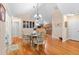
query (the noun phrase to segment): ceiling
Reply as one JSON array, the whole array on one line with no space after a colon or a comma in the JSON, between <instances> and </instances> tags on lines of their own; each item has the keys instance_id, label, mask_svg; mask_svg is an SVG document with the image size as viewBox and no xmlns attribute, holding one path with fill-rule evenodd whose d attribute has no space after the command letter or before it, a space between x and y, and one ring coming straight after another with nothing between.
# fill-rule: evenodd
<instances>
[{"instance_id":1,"label":"ceiling","mask_svg":"<svg viewBox=\"0 0 79 59\"><path fill-rule=\"evenodd\" d=\"M78 14L79 12L79 3L60 3L58 4L57 5L59 9L60 9L63 14L73 14L71 13L75 14Z\"/></svg>"},{"instance_id":2,"label":"ceiling","mask_svg":"<svg viewBox=\"0 0 79 59\"><path fill-rule=\"evenodd\" d=\"M9 8L9 12L14 16L19 16L27 13L33 10L34 8L32 7L36 5L33 3L32 4L30 3L24 4L26 3L7 3L7 7Z\"/></svg>"},{"instance_id":3,"label":"ceiling","mask_svg":"<svg viewBox=\"0 0 79 59\"><path fill-rule=\"evenodd\" d=\"M28 16L32 18L34 18L35 12L36 14L36 9L33 7L37 4L35 3L8 3L6 4L8 9L7 10L10 15L21 18L27 18ZM39 10L39 12L42 16L42 18L46 20L46 21L51 20L52 16L52 11L56 5L55 3L39 3L38 12Z\"/></svg>"},{"instance_id":4,"label":"ceiling","mask_svg":"<svg viewBox=\"0 0 79 59\"><path fill-rule=\"evenodd\" d=\"M62 13L63 14L68 14L72 13L77 14L79 13L79 3L39 3L39 8L38 6L39 10L39 13L42 14L43 19L48 20L46 21L51 20L52 16L53 9L54 11L57 7ZM36 3L8 3L6 4L9 9L9 11L7 8L8 13L13 16L21 18L27 18L25 17L30 16L32 19L33 17L36 12L35 13L36 9L32 7L36 5Z\"/></svg>"}]
</instances>

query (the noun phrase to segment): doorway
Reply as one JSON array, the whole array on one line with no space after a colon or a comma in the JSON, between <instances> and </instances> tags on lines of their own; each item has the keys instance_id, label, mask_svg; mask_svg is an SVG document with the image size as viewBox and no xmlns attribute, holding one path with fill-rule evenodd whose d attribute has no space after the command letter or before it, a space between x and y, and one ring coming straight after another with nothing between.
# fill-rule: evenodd
<instances>
[{"instance_id":1,"label":"doorway","mask_svg":"<svg viewBox=\"0 0 79 59\"><path fill-rule=\"evenodd\" d=\"M68 17L68 39L72 39L77 40L79 41L79 16L70 16L72 17Z\"/></svg>"},{"instance_id":2,"label":"doorway","mask_svg":"<svg viewBox=\"0 0 79 59\"><path fill-rule=\"evenodd\" d=\"M15 36L19 36L20 34L19 23L20 22L13 22L12 27L12 36L14 37Z\"/></svg>"}]
</instances>

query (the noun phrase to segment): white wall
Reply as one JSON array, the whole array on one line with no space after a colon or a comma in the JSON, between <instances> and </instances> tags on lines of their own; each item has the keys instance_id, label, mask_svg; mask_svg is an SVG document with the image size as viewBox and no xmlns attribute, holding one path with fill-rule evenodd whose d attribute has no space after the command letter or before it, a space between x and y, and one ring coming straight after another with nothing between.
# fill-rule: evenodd
<instances>
[{"instance_id":1,"label":"white wall","mask_svg":"<svg viewBox=\"0 0 79 59\"><path fill-rule=\"evenodd\" d=\"M33 28L23 28L23 21L31 21L34 22L35 20L27 18L27 19L21 19L16 17L12 17L12 37L18 36L18 37L22 37L22 35L30 35L33 32ZM19 23L18 27L16 27L15 23ZM19 30L18 29L19 29ZM18 30L18 31L17 30ZM16 32L17 31L17 32Z\"/></svg>"},{"instance_id":2,"label":"white wall","mask_svg":"<svg viewBox=\"0 0 79 59\"><path fill-rule=\"evenodd\" d=\"M73 16L67 17L68 27L68 39L77 40L79 41L79 15L77 15Z\"/></svg>"},{"instance_id":3,"label":"white wall","mask_svg":"<svg viewBox=\"0 0 79 59\"><path fill-rule=\"evenodd\" d=\"M70 40L68 39L77 40L79 41L79 26L78 28L79 24L79 15L68 16L66 15L62 18L64 19L63 22L63 27L62 36L64 40L62 41ZM67 22L67 27L65 27L65 22Z\"/></svg>"},{"instance_id":4,"label":"white wall","mask_svg":"<svg viewBox=\"0 0 79 59\"><path fill-rule=\"evenodd\" d=\"M12 37L17 36L21 37L22 33L22 24L21 19L16 17L12 17ZM18 23L18 27L15 26L17 26L16 23ZM18 30L18 31L17 32L17 30Z\"/></svg>"},{"instance_id":5,"label":"white wall","mask_svg":"<svg viewBox=\"0 0 79 59\"><path fill-rule=\"evenodd\" d=\"M5 47L5 41L4 41L6 29L5 31L5 22L0 21L0 54L5 54L6 50L5 49L6 45Z\"/></svg>"},{"instance_id":6,"label":"white wall","mask_svg":"<svg viewBox=\"0 0 79 59\"><path fill-rule=\"evenodd\" d=\"M63 18L62 23L63 21L62 27L63 25L62 30L62 34L63 42L67 40L68 38L68 29L65 25L67 24L65 24L67 21L67 17L64 15L63 14Z\"/></svg>"},{"instance_id":7,"label":"white wall","mask_svg":"<svg viewBox=\"0 0 79 59\"><path fill-rule=\"evenodd\" d=\"M29 35L33 32L33 28L23 28L22 26L22 34L25 35ZM35 20L34 19L30 19L26 18L28 19L23 19L22 22L25 21L30 21L35 22ZM23 26L23 23L22 24Z\"/></svg>"},{"instance_id":8,"label":"white wall","mask_svg":"<svg viewBox=\"0 0 79 59\"><path fill-rule=\"evenodd\" d=\"M9 44L11 43L11 31L12 23L11 25L12 20L10 16L9 16L7 12L6 13L6 33L5 38L5 42L7 42L7 39Z\"/></svg>"},{"instance_id":9,"label":"white wall","mask_svg":"<svg viewBox=\"0 0 79 59\"><path fill-rule=\"evenodd\" d=\"M5 42L6 30L6 19L5 17L5 22L1 21L0 22L0 54L3 54L1 55L6 54L6 46ZM6 10L6 6L3 4L5 8Z\"/></svg>"},{"instance_id":10,"label":"white wall","mask_svg":"<svg viewBox=\"0 0 79 59\"><path fill-rule=\"evenodd\" d=\"M63 21L62 15L60 11L61 10L55 9L53 12L52 18L53 16L52 21L52 38L57 38L62 37L62 19Z\"/></svg>"}]
</instances>

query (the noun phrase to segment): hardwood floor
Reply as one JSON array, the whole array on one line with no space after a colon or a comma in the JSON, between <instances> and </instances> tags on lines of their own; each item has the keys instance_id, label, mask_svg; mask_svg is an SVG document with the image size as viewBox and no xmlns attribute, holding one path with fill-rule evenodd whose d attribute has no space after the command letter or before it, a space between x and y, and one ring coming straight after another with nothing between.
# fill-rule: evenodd
<instances>
[{"instance_id":1,"label":"hardwood floor","mask_svg":"<svg viewBox=\"0 0 79 59\"><path fill-rule=\"evenodd\" d=\"M22 49L11 52L8 54L17 55L79 55L79 42L74 41L72 40L68 40L64 42L62 42L59 40L54 38L50 38L52 37L48 35L46 36L45 37L45 49L41 50L38 51L34 49L28 44L26 44L24 48L22 46Z\"/></svg>"},{"instance_id":2,"label":"hardwood floor","mask_svg":"<svg viewBox=\"0 0 79 59\"><path fill-rule=\"evenodd\" d=\"M71 54L76 55L78 55L79 53L79 42L74 41L70 40L63 42L59 41L61 40L55 39L53 37L52 41L51 39L47 39L47 45L45 49L47 49L44 51L48 52L45 54L48 54L53 55L51 54L56 55L73 55Z\"/></svg>"}]
</instances>

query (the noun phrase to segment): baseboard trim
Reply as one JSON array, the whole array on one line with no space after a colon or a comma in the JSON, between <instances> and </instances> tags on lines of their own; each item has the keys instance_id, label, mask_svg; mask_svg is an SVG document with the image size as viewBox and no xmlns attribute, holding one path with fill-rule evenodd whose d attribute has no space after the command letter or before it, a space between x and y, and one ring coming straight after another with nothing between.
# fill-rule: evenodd
<instances>
[{"instance_id":1,"label":"baseboard trim","mask_svg":"<svg viewBox=\"0 0 79 59\"><path fill-rule=\"evenodd\" d=\"M70 39L68 39L68 40L76 42L79 42L78 40Z\"/></svg>"}]
</instances>

